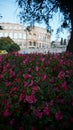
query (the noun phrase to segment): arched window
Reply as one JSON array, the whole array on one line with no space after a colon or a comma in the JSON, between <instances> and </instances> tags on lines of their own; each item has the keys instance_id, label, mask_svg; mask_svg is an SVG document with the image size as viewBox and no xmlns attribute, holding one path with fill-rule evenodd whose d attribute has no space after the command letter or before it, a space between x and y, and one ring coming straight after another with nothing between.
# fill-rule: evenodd
<instances>
[{"instance_id":1,"label":"arched window","mask_svg":"<svg viewBox=\"0 0 73 130\"><path fill-rule=\"evenodd\" d=\"M26 34L23 34L23 39L26 39Z\"/></svg>"},{"instance_id":2,"label":"arched window","mask_svg":"<svg viewBox=\"0 0 73 130\"><path fill-rule=\"evenodd\" d=\"M17 33L14 33L14 39L17 39Z\"/></svg>"},{"instance_id":3,"label":"arched window","mask_svg":"<svg viewBox=\"0 0 73 130\"><path fill-rule=\"evenodd\" d=\"M8 35L8 33L6 31L4 35L6 38Z\"/></svg>"},{"instance_id":4,"label":"arched window","mask_svg":"<svg viewBox=\"0 0 73 130\"><path fill-rule=\"evenodd\" d=\"M36 46L36 42L33 42L33 45Z\"/></svg>"},{"instance_id":5,"label":"arched window","mask_svg":"<svg viewBox=\"0 0 73 130\"><path fill-rule=\"evenodd\" d=\"M21 27L18 28L21 30Z\"/></svg>"},{"instance_id":6,"label":"arched window","mask_svg":"<svg viewBox=\"0 0 73 130\"><path fill-rule=\"evenodd\" d=\"M4 26L4 29L7 29L7 26Z\"/></svg>"},{"instance_id":7,"label":"arched window","mask_svg":"<svg viewBox=\"0 0 73 130\"><path fill-rule=\"evenodd\" d=\"M0 37L4 36L3 35L3 33L0 33Z\"/></svg>"},{"instance_id":8,"label":"arched window","mask_svg":"<svg viewBox=\"0 0 73 130\"><path fill-rule=\"evenodd\" d=\"M10 31L9 36L11 38L13 38L13 35Z\"/></svg>"},{"instance_id":9,"label":"arched window","mask_svg":"<svg viewBox=\"0 0 73 130\"><path fill-rule=\"evenodd\" d=\"M17 26L15 26L14 29L17 29Z\"/></svg>"},{"instance_id":10,"label":"arched window","mask_svg":"<svg viewBox=\"0 0 73 130\"><path fill-rule=\"evenodd\" d=\"M32 46L32 42L30 41L29 40L29 45Z\"/></svg>"},{"instance_id":11,"label":"arched window","mask_svg":"<svg viewBox=\"0 0 73 130\"><path fill-rule=\"evenodd\" d=\"M8 27L11 29L12 29L12 26Z\"/></svg>"},{"instance_id":12,"label":"arched window","mask_svg":"<svg viewBox=\"0 0 73 130\"><path fill-rule=\"evenodd\" d=\"M21 39L22 38L22 34L20 32L19 34L19 39Z\"/></svg>"}]
</instances>

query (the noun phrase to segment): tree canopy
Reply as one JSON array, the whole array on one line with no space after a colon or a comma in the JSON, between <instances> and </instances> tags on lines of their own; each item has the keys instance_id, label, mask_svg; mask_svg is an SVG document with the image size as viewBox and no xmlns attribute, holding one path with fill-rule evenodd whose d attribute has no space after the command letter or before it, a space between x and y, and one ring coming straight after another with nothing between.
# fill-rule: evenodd
<instances>
[{"instance_id":1,"label":"tree canopy","mask_svg":"<svg viewBox=\"0 0 73 130\"><path fill-rule=\"evenodd\" d=\"M1 20L2 16L0 13L0 18ZM0 25L0 30L2 30L2 27Z\"/></svg>"},{"instance_id":2,"label":"tree canopy","mask_svg":"<svg viewBox=\"0 0 73 130\"><path fill-rule=\"evenodd\" d=\"M49 23L49 19L51 19L53 15L53 12L57 12L58 11L58 7L63 14L64 16L64 19L62 23L61 27L65 27L63 28L69 27L70 24L68 23L71 23L71 38L69 42L69 44L67 48L67 50L71 51L72 53L73 51L73 43L72 45L73 39L73 32L72 34L73 26L73 0L17 0L18 4L21 9L20 15L20 19L25 23L29 23L32 27L35 23L35 22L39 22L44 21L47 26L48 31L50 28Z\"/></svg>"},{"instance_id":3,"label":"tree canopy","mask_svg":"<svg viewBox=\"0 0 73 130\"><path fill-rule=\"evenodd\" d=\"M20 50L20 47L9 37L1 37L0 40L0 50L6 50L8 52L16 51Z\"/></svg>"},{"instance_id":4,"label":"tree canopy","mask_svg":"<svg viewBox=\"0 0 73 130\"><path fill-rule=\"evenodd\" d=\"M18 4L22 10L21 10L20 14L20 18L24 21L23 22L29 23L30 25L34 25L35 22L41 22L43 19L46 24L48 29L49 25L49 19L52 18L53 14L53 12L57 12L59 7L60 9L60 10L64 15L64 20L62 24L62 27L66 27L69 23L71 19L70 12L71 8L69 7L72 6L73 2L69 2L73 0L25 0L27 1L23 0L17 0L18 2Z\"/></svg>"}]
</instances>

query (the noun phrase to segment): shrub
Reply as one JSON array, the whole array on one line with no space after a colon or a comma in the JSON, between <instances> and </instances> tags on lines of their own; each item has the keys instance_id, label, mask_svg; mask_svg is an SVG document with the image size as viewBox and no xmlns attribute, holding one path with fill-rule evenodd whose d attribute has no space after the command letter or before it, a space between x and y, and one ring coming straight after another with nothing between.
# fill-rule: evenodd
<instances>
[{"instance_id":1,"label":"shrub","mask_svg":"<svg viewBox=\"0 0 73 130\"><path fill-rule=\"evenodd\" d=\"M11 130L41 130L39 129L46 130L66 130L73 129L73 56L71 53L67 52L68 53L58 54L29 54L24 54L24 55L16 53L11 54L9 53L5 55L0 55L0 118L0 129Z\"/></svg>"},{"instance_id":2,"label":"shrub","mask_svg":"<svg viewBox=\"0 0 73 130\"><path fill-rule=\"evenodd\" d=\"M16 43L14 43L10 45L7 49L8 52L15 52L20 50L19 44L18 46Z\"/></svg>"},{"instance_id":3,"label":"shrub","mask_svg":"<svg viewBox=\"0 0 73 130\"><path fill-rule=\"evenodd\" d=\"M5 51L10 52L19 51L20 49L19 45L18 45L9 37L1 37L0 40L0 49L3 50L7 50Z\"/></svg>"}]
</instances>

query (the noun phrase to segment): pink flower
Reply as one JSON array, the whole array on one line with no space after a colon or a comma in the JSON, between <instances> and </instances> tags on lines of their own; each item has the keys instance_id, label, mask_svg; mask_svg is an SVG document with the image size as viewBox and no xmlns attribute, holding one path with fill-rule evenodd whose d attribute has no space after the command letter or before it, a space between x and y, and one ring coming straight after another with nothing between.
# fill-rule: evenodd
<instances>
[{"instance_id":1,"label":"pink flower","mask_svg":"<svg viewBox=\"0 0 73 130\"><path fill-rule=\"evenodd\" d=\"M33 84L34 82L33 79L29 85L31 87Z\"/></svg>"},{"instance_id":2,"label":"pink flower","mask_svg":"<svg viewBox=\"0 0 73 130\"><path fill-rule=\"evenodd\" d=\"M33 77L29 74L25 74L23 77L25 78L23 79L28 79Z\"/></svg>"},{"instance_id":3,"label":"pink flower","mask_svg":"<svg viewBox=\"0 0 73 130\"><path fill-rule=\"evenodd\" d=\"M2 80L3 76L3 75L0 74L0 82Z\"/></svg>"},{"instance_id":4,"label":"pink flower","mask_svg":"<svg viewBox=\"0 0 73 130\"><path fill-rule=\"evenodd\" d=\"M25 95L22 93L21 92L19 99L19 100L21 103L24 99Z\"/></svg>"},{"instance_id":5,"label":"pink flower","mask_svg":"<svg viewBox=\"0 0 73 130\"><path fill-rule=\"evenodd\" d=\"M26 81L24 81L24 86L27 87L28 87L29 83Z\"/></svg>"},{"instance_id":6,"label":"pink flower","mask_svg":"<svg viewBox=\"0 0 73 130\"><path fill-rule=\"evenodd\" d=\"M56 86L55 90L56 88L56 92L59 92L60 91L59 86Z\"/></svg>"},{"instance_id":7,"label":"pink flower","mask_svg":"<svg viewBox=\"0 0 73 130\"><path fill-rule=\"evenodd\" d=\"M37 92L40 88L40 87L36 85L36 87L35 85L32 89L32 93L35 94L35 92Z\"/></svg>"},{"instance_id":8,"label":"pink flower","mask_svg":"<svg viewBox=\"0 0 73 130\"><path fill-rule=\"evenodd\" d=\"M60 59L60 65L63 65L64 64L64 60L62 59Z\"/></svg>"},{"instance_id":9,"label":"pink flower","mask_svg":"<svg viewBox=\"0 0 73 130\"><path fill-rule=\"evenodd\" d=\"M36 103L36 99L34 95L28 95L28 97L27 95L25 99L28 103L33 104L31 103Z\"/></svg>"},{"instance_id":10,"label":"pink flower","mask_svg":"<svg viewBox=\"0 0 73 130\"><path fill-rule=\"evenodd\" d=\"M53 82L54 84L54 77L52 76L50 80L52 84Z\"/></svg>"},{"instance_id":11,"label":"pink flower","mask_svg":"<svg viewBox=\"0 0 73 130\"><path fill-rule=\"evenodd\" d=\"M32 127L32 130L38 130L34 127Z\"/></svg>"},{"instance_id":12,"label":"pink flower","mask_svg":"<svg viewBox=\"0 0 73 130\"><path fill-rule=\"evenodd\" d=\"M2 55L0 55L0 62L2 62Z\"/></svg>"},{"instance_id":13,"label":"pink flower","mask_svg":"<svg viewBox=\"0 0 73 130\"><path fill-rule=\"evenodd\" d=\"M51 57L48 59L51 61L54 59Z\"/></svg>"},{"instance_id":14,"label":"pink flower","mask_svg":"<svg viewBox=\"0 0 73 130\"><path fill-rule=\"evenodd\" d=\"M67 70L65 73L67 73L65 75L66 77L70 77L70 71Z\"/></svg>"},{"instance_id":15,"label":"pink flower","mask_svg":"<svg viewBox=\"0 0 73 130\"><path fill-rule=\"evenodd\" d=\"M43 114L43 113L37 110L35 110L35 116L39 118L40 120L42 118Z\"/></svg>"},{"instance_id":16,"label":"pink flower","mask_svg":"<svg viewBox=\"0 0 73 130\"><path fill-rule=\"evenodd\" d=\"M10 76L9 77L11 78L15 77L15 73L16 74L11 68L9 71Z\"/></svg>"},{"instance_id":17,"label":"pink flower","mask_svg":"<svg viewBox=\"0 0 73 130\"><path fill-rule=\"evenodd\" d=\"M36 66L36 71L39 71L39 68L40 67Z\"/></svg>"},{"instance_id":18,"label":"pink flower","mask_svg":"<svg viewBox=\"0 0 73 130\"><path fill-rule=\"evenodd\" d=\"M65 100L64 99L60 99L60 103L64 105L65 104Z\"/></svg>"},{"instance_id":19,"label":"pink flower","mask_svg":"<svg viewBox=\"0 0 73 130\"><path fill-rule=\"evenodd\" d=\"M43 58L42 56L41 61L44 62L45 60L44 56Z\"/></svg>"},{"instance_id":20,"label":"pink flower","mask_svg":"<svg viewBox=\"0 0 73 130\"><path fill-rule=\"evenodd\" d=\"M7 110L11 108L11 104L7 103L5 106L5 107Z\"/></svg>"},{"instance_id":21,"label":"pink flower","mask_svg":"<svg viewBox=\"0 0 73 130\"><path fill-rule=\"evenodd\" d=\"M43 111L43 114L49 116L51 115L51 110L47 107L45 107Z\"/></svg>"},{"instance_id":22,"label":"pink flower","mask_svg":"<svg viewBox=\"0 0 73 130\"><path fill-rule=\"evenodd\" d=\"M8 109L7 108L4 112L4 117L6 117L10 116L10 113Z\"/></svg>"},{"instance_id":23,"label":"pink flower","mask_svg":"<svg viewBox=\"0 0 73 130\"><path fill-rule=\"evenodd\" d=\"M42 76L42 81L45 81L48 77L45 73L43 77Z\"/></svg>"},{"instance_id":24,"label":"pink flower","mask_svg":"<svg viewBox=\"0 0 73 130\"><path fill-rule=\"evenodd\" d=\"M72 96L71 103L73 107L73 98Z\"/></svg>"},{"instance_id":25,"label":"pink flower","mask_svg":"<svg viewBox=\"0 0 73 130\"><path fill-rule=\"evenodd\" d=\"M21 79L20 78L16 78L15 81L15 82L20 83Z\"/></svg>"},{"instance_id":26,"label":"pink flower","mask_svg":"<svg viewBox=\"0 0 73 130\"><path fill-rule=\"evenodd\" d=\"M7 71L8 67L7 65L3 67L3 73L5 73Z\"/></svg>"},{"instance_id":27,"label":"pink flower","mask_svg":"<svg viewBox=\"0 0 73 130\"><path fill-rule=\"evenodd\" d=\"M63 91L64 90L68 90L67 82L65 80L62 84Z\"/></svg>"},{"instance_id":28,"label":"pink flower","mask_svg":"<svg viewBox=\"0 0 73 130\"><path fill-rule=\"evenodd\" d=\"M28 61L27 57L24 61L23 59L23 64L25 64L25 66L28 62Z\"/></svg>"},{"instance_id":29,"label":"pink flower","mask_svg":"<svg viewBox=\"0 0 73 130\"><path fill-rule=\"evenodd\" d=\"M17 87L13 87L11 90L11 92L17 92L18 90L18 88Z\"/></svg>"},{"instance_id":30,"label":"pink flower","mask_svg":"<svg viewBox=\"0 0 73 130\"><path fill-rule=\"evenodd\" d=\"M20 130L24 130L24 127L22 126L18 129Z\"/></svg>"},{"instance_id":31,"label":"pink flower","mask_svg":"<svg viewBox=\"0 0 73 130\"><path fill-rule=\"evenodd\" d=\"M54 104L54 100L51 100L50 102L50 106L52 106L53 108Z\"/></svg>"},{"instance_id":32,"label":"pink flower","mask_svg":"<svg viewBox=\"0 0 73 130\"><path fill-rule=\"evenodd\" d=\"M12 119L10 122L11 127L14 123L15 119Z\"/></svg>"},{"instance_id":33,"label":"pink flower","mask_svg":"<svg viewBox=\"0 0 73 130\"><path fill-rule=\"evenodd\" d=\"M8 80L6 83L7 88L8 87L12 86L11 85L11 84Z\"/></svg>"},{"instance_id":34,"label":"pink flower","mask_svg":"<svg viewBox=\"0 0 73 130\"><path fill-rule=\"evenodd\" d=\"M73 124L73 117L71 117L70 120Z\"/></svg>"},{"instance_id":35,"label":"pink flower","mask_svg":"<svg viewBox=\"0 0 73 130\"><path fill-rule=\"evenodd\" d=\"M64 78L65 77L65 73L62 71L60 71L58 75L58 77L60 80Z\"/></svg>"},{"instance_id":36,"label":"pink flower","mask_svg":"<svg viewBox=\"0 0 73 130\"><path fill-rule=\"evenodd\" d=\"M56 120L60 120L63 119L63 116L61 112L59 110L55 115Z\"/></svg>"}]
</instances>

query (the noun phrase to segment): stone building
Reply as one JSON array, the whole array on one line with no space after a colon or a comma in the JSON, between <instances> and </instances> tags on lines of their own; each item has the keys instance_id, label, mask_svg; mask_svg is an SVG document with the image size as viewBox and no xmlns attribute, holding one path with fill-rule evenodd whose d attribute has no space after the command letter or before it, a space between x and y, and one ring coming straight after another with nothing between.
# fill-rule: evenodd
<instances>
[{"instance_id":1,"label":"stone building","mask_svg":"<svg viewBox=\"0 0 73 130\"><path fill-rule=\"evenodd\" d=\"M18 24L8 23L0 23L0 25L2 28L2 30L0 30L0 37L5 37L9 36L13 41L19 45L21 49L25 47L26 47L26 32L24 26Z\"/></svg>"},{"instance_id":2,"label":"stone building","mask_svg":"<svg viewBox=\"0 0 73 130\"><path fill-rule=\"evenodd\" d=\"M0 37L5 37L9 36L12 40L15 40L13 41L19 45L21 49L28 48L50 48L50 33L46 31L48 30L45 29L40 27L36 27L36 26L32 28L29 29L31 30L27 30L27 28L22 25L13 23L0 23L0 25L2 28L2 30L0 30Z\"/></svg>"},{"instance_id":3,"label":"stone building","mask_svg":"<svg viewBox=\"0 0 73 130\"><path fill-rule=\"evenodd\" d=\"M26 32L27 36L26 34L27 38L27 48L35 48L33 47L38 48L48 48L46 47L50 48L50 35L49 31L48 33L46 29L39 27L33 27L29 29L31 30Z\"/></svg>"}]
</instances>

